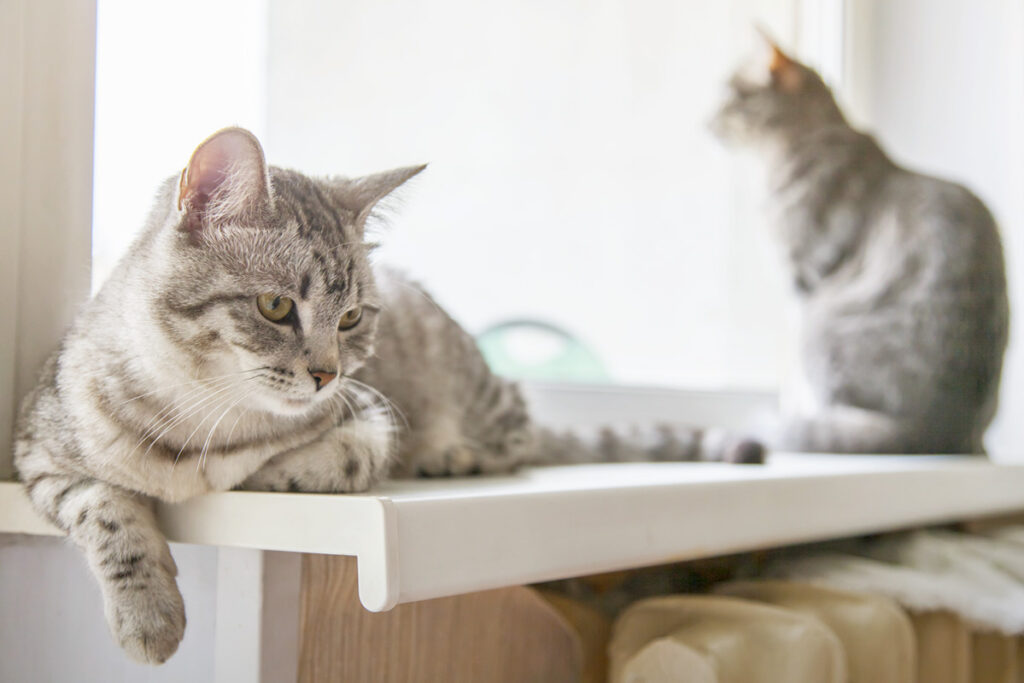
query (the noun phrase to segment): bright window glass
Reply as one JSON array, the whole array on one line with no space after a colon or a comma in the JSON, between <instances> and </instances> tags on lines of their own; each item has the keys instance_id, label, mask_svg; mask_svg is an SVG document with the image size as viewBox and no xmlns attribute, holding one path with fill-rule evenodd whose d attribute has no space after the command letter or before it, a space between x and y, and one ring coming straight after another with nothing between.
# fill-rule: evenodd
<instances>
[{"instance_id":1,"label":"bright window glass","mask_svg":"<svg viewBox=\"0 0 1024 683\"><path fill-rule=\"evenodd\" d=\"M507 3L501 6L458 0L335 3L285 0L152 3L101 0L99 18L94 275L102 280L141 225L158 182L180 169L199 140L223 125L245 124L262 137L270 162L312 173L353 175L422 162L432 164L394 203L379 258L402 267L425 285L474 334L511 319L547 322L571 333L614 382L710 388L776 388L788 326L781 324L784 288L773 251L757 217L758 185L743 164L712 140L706 126L727 74L750 48L753 22L765 24L789 44L808 31L795 0L721 2L628 0Z\"/></svg>"}]
</instances>

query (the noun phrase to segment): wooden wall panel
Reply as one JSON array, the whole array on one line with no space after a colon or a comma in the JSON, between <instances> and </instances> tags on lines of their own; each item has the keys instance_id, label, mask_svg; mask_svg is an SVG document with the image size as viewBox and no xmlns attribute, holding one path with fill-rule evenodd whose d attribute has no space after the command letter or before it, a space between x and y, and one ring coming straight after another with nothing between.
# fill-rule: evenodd
<instances>
[{"instance_id":1,"label":"wooden wall panel","mask_svg":"<svg viewBox=\"0 0 1024 683\"><path fill-rule=\"evenodd\" d=\"M523 587L508 588L400 605L387 613L369 613L358 603L355 558L323 555L305 555L303 562L301 600L299 682L322 683L341 681L348 683L411 683L420 682L559 683L580 680L582 668L581 646L575 632L534 590Z\"/></svg>"}]
</instances>

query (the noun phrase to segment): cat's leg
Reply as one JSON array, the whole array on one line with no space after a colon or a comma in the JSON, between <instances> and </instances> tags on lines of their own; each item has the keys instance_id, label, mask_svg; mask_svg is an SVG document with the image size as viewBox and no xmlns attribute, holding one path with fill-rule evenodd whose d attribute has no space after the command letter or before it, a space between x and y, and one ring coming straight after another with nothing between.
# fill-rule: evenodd
<instances>
[{"instance_id":1,"label":"cat's leg","mask_svg":"<svg viewBox=\"0 0 1024 683\"><path fill-rule=\"evenodd\" d=\"M406 464L401 476L439 477L510 473L522 466L536 450L535 435L527 418L511 424L480 419L468 429L457 420L447 415L427 420L425 426L410 429L403 444L401 461Z\"/></svg>"},{"instance_id":2,"label":"cat's leg","mask_svg":"<svg viewBox=\"0 0 1024 683\"><path fill-rule=\"evenodd\" d=\"M516 385L491 374L487 377L478 393L478 400L467 402L453 400L447 405L442 401L427 415L421 414L418 421L411 426L401 450L405 476L436 477L510 473L527 463L537 449L536 434L525 403Z\"/></svg>"},{"instance_id":3,"label":"cat's leg","mask_svg":"<svg viewBox=\"0 0 1024 683\"><path fill-rule=\"evenodd\" d=\"M432 414L420 415L418 422L408 428L402 441L400 459L402 466L393 473L400 477L432 477L455 476L479 473L479 455L476 448L469 444L457 419L451 416L450 406L447 412L434 410Z\"/></svg>"},{"instance_id":4,"label":"cat's leg","mask_svg":"<svg viewBox=\"0 0 1024 683\"><path fill-rule=\"evenodd\" d=\"M316 441L273 457L265 465L243 482L239 488L246 490L340 493L365 491L387 474L394 449L394 428L384 415L372 415L352 419L326 432Z\"/></svg>"},{"instance_id":5,"label":"cat's leg","mask_svg":"<svg viewBox=\"0 0 1024 683\"><path fill-rule=\"evenodd\" d=\"M107 622L115 639L128 654L139 661L154 664L163 662L175 652L183 636L185 625L184 604L175 579L177 570L166 541L158 528L148 499L116 486L76 474L30 471L21 473L31 499L37 509L67 534L85 555L89 567L100 585Z\"/></svg>"}]
</instances>

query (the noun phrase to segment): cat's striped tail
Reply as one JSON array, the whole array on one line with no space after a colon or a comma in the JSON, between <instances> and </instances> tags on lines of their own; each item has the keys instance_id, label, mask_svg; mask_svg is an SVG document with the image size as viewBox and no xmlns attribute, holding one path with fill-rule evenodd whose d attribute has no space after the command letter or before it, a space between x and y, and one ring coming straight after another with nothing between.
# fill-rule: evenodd
<instances>
[{"instance_id":1,"label":"cat's striped tail","mask_svg":"<svg viewBox=\"0 0 1024 683\"><path fill-rule=\"evenodd\" d=\"M535 428L535 456L527 464L543 465L625 462L690 462L694 461L757 464L764 463L766 450L763 444L751 438L740 437L725 430L678 427L662 424L649 429L634 427L623 429L606 427L589 434L571 431L559 432L543 427Z\"/></svg>"}]
</instances>

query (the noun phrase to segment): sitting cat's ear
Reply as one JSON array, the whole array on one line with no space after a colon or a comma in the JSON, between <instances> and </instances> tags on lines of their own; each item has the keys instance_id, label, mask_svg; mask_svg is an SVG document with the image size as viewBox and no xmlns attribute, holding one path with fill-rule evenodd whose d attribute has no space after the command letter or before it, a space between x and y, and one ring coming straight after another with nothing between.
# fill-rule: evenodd
<instances>
[{"instance_id":1,"label":"sitting cat's ear","mask_svg":"<svg viewBox=\"0 0 1024 683\"><path fill-rule=\"evenodd\" d=\"M265 211L270 205L270 184L263 150L257 138L245 129L234 127L224 129L213 134L198 146L180 177L177 206L184 215L180 228L195 236L204 228L226 222L251 220Z\"/></svg>"},{"instance_id":2,"label":"sitting cat's ear","mask_svg":"<svg viewBox=\"0 0 1024 683\"><path fill-rule=\"evenodd\" d=\"M773 84L781 91L793 93L799 91L803 84L804 75L798 64L775 45L769 67Z\"/></svg>"},{"instance_id":3,"label":"sitting cat's ear","mask_svg":"<svg viewBox=\"0 0 1024 683\"><path fill-rule=\"evenodd\" d=\"M334 187L340 201L345 208L355 213L357 225L361 228L378 202L427 167L423 165L395 169L354 179L339 179L334 182Z\"/></svg>"},{"instance_id":4,"label":"sitting cat's ear","mask_svg":"<svg viewBox=\"0 0 1024 683\"><path fill-rule=\"evenodd\" d=\"M773 85L778 89L784 92L795 92L801 89L804 76L799 64L784 52L766 28L758 24L755 28L762 42L767 48L768 71Z\"/></svg>"}]
</instances>

